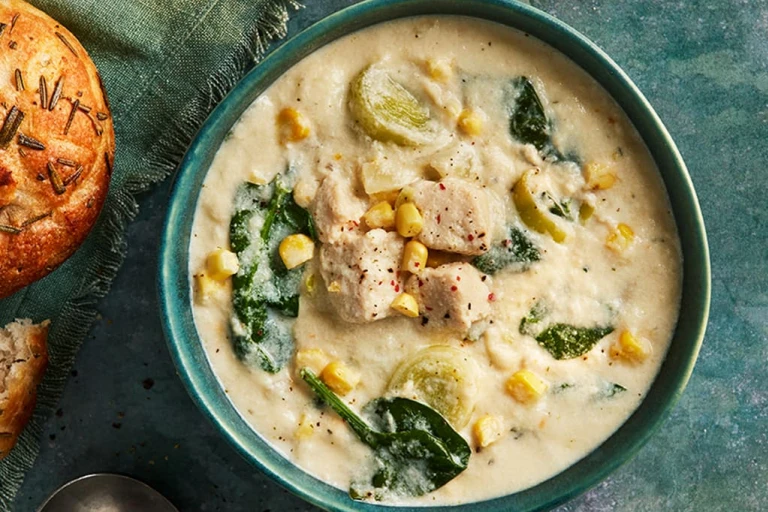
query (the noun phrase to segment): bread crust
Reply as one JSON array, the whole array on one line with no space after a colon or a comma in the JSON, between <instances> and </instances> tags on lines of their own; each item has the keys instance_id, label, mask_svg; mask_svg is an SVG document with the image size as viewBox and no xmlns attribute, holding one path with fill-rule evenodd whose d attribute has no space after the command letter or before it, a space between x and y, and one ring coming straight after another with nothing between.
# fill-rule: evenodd
<instances>
[{"instance_id":1,"label":"bread crust","mask_svg":"<svg viewBox=\"0 0 768 512\"><path fill-rule=\"evenodd\" d=\"M30 355L25 361L18 361L13 364L6 380L7 399L0 401L0 461L6 456L16 443L20 434L30 419L33 412L37 396L37 388L43 377L48 363L47 342L48 330L50 322L46 321L38 325L32 325L28 327L26 340Z\"/></svg>"},{"instance_id":2,"label":"bread crust","mask_svg":"<svg viewBox=\"0 0 768 512\"><path fill-rule=\"evenodd\" d=\"M63 262L80 246L95 223L105 200L112 172L115 144L114 128L107 98L97 71L84 48L68 30L45 14L21 0L6 0L0 4L0 151L0 299L49 273Z\"/></svg>"}]
</instances>

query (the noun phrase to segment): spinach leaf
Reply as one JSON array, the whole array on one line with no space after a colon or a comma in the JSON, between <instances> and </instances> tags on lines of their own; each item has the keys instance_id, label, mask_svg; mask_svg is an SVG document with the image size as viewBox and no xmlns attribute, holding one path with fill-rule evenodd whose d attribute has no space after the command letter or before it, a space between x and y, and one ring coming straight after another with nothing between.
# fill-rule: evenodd
<instances>
[{"instance_id":1,"label":"spinach leaf","mask_svg":"<svg viewBox=\"0 0 768 512\"><path fill-rule=\"evenodd\" d=\"M548 327L536 337L537 343L552 354L554 358L559 360L566 359L570 359L581 356L591 350L597 342L605 336L611 333L615 329L611 326L590 328L584 327L577 327L559 322Z\"/></svg>"},{"instance_id":2,"label":"spinach leaf","mask_svg":"<svg viewBox=\"0 0 768 512\"><path fill-rule=\"evenodd\" d=\"M531 336L557 360L570 359L581 356L591 350L598 341L613 331L614 326L578 327L563 323L556 323L545 326L544 320L548 314L548 309L543 301L539 301L534 305L529 314L522 318L519 327L519 333Z\"/></svg>"},{"instance_id":3,"label":"spinach leaf","mask_svg":"<svg viewBox=\"0 0 768 512\"><path fill-rule=\"evenodd\" d=\"M271 184L263 186L246 183L239 188L235 200L235 211L230 222L230 243L240 262L240 270L233 278L233 306L234 314L231 322L236 355L242 360L254 361L266 371L276 373L288 362L293 350L293 342L291 334L292 323L291 318L298 316L300 283L302 272L300 268L287 270L279 256L277 248L284 237L294 233L315 234L310 214L296 204L290 191L277 177Z\"/></svg>"},{"instance_id":4,"label":"spinach leaf","mask_svg":"<svg viewBox=\"0 0 768 512\"><path fill-rule=\"evenodd\" d=\"M523 230L516 227L510 227L509 237L494 245L484 254L475 258L471 263L482 272L492 275L504 269L514 272L522 272L528 269L532 263L540 260L540 252Z\"/></svg>"},{"instance_id":5,"label":"spinach leaf","mask_svg":"<svg viewBox=\"0 0 768 512\"><path fill-rule=\"evenodd\" d=\"M597 392L592 398L597 401L611 398L624 392L627 391L627 388L617 383L601 380L599 384L599 388ZM556 395L563 393L575 387L575 384L568 382L563 382L552 387L552 394Z\"/></svg>"},{"instance_id":6,"label":"spinach leaf","mask_svg":"<svg viewBox=\"0 0 768 512\"><path fill-rule=\"evenodd\" d=\"M352 483L349 495L355 499L371 497L379 499L387 495L420 496L443 486L467 468L471 451L467 443L439 413L422 403L401 397L372 400L363 410L370 424L358 416L307 368L301 368L300 375L320 398L345 420L362 442L371 447L374 453L374 470L369 482Z\"/></svg>"},{"instance_id":7,"label":"spinach leaf","mask_svg":"<svg viewBox=\"0 0 768 512\"><path fill-rule=\"evenodd\" d=\"M610 398L616 395L627 391L627 388L617 383L609 382L606 381L602 390L601 389L600 398Z\"/></svg>"},{"instance_id":8,"label":"spinach leaf","mask_svg":"<svg viewBox=\"0 0 768 512\"><path fill-rule=\"evenodd\" d=\"M507 90L507 102L509 106L509 130L513 138L525 144L532 144L545 158L550 157L556 160L568 160L554 145L552 138L552 126L546 115L544 108L532 82L527 77L523 76L513 80Z\"/></svg>"},{"instance_id":9,"label":"spinach leaf","mask_svg":"<svg viewBox=\"0 0 768 512\"><path fill-rule=\"evenodd\" d=\"M537 334L541 331L541 322L548 313L548 309L543 301L537 301L530 311L529 314L522 318L519 327L519 332L522 334L531 336L535 338Z\"/></svg>"},{"instance_id":10,"label":"spinach leaf","mask_svg":"<svg viewBox=\"0 0 768 512\"><path fill-rule=\"evenodd\" d=\"M564 392L570 389L575 387L575 384L567 382L563 382L553 387L552 392L554 394L559 394Z\"/></svg>"},{"instance_id":11,"label":"spinach leaf","mask_svg":"<svg viewBox=\"0 0 768 512\"><path fill-rule=\"evenodd\" d=\"M566 198L559 202L547 192L546 197L550 203L549 212L564 219L569 220L574 220L572 215L571 208L572 199Z\"/></svg>"}]
</instances>

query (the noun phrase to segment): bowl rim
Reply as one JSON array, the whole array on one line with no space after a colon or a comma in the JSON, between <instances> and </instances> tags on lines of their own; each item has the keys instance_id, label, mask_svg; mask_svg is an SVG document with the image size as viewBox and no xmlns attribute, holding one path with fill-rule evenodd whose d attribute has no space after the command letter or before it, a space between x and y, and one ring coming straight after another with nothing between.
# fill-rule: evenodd
<instances>
[{"instance_id":1,"label":"bowl rim","mask_svg":"<svg viewBox=\"0 0 768 512\"><path fill-rule=\"evenodd\" d=\"M445 510L460 511L544 510L558 505L588 490L634 456L660 426L682 394L695 365L707 325L711 291L710 260L704 222L690 176L675 143L646 98L618 65L584 35L545 12L513 0L366 0L326 16L279 46L250 71L212 112L196 135L175 174L161 240L158 270L158 292L164 334L178 374L196 405L242 456L291 492L320 507L336 510L419 510L426 507L399 507L351 501L345 492L321 481L289 462L249 427L222 392L193 323L187 259L188 241L199 190L195 182L203 177L226 134L255 97L307 54L345 35L379 22L417 15L452 14L491 20L531 34L567 56L603 86L630 118L654 157L670 198L683 249L683 280L681 312L669 351L648 393L638 408L607 440L581 459L548 480L517 493L462 505L429 507L429 511ZM685 345L676 357L670 355L680 342ZM211 376L216 386L207 385Z\"/></svg>"}]
</instances>

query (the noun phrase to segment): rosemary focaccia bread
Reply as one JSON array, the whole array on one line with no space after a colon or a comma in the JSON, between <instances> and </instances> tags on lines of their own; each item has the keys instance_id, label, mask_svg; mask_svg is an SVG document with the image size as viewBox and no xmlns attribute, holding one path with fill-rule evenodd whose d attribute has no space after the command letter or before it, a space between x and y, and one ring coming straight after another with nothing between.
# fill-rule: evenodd
<instances>
[{"instance_id":1,"label":"rosemary focaccia bread","mask_svg":"<svg viewBox=\"0 0 768 512\"><path fill-rule=\"evenodd\" d=\"M68 30L45 14L21 0L3 0L0 4L0 118L0 298L7 296L50 272L70 256L84 240L96 221L108 191L114 154L114 130L107 98L97 71L84 48Z\"/></svg>"},{"instance_id":2,"label":"rosemary focaccia bread","mask_svg":"<svg viewBox=\"0 0 768 512\"><path fill-rule=\"evenodd\" d=\"M36 400L36 391L45 371L48 360L46 343L49 324L49 320L37 325L27 319L14 322L0 330L0 459L4 458L15 444L19 435L31 417Z\"/></svg>"}]
</instances>

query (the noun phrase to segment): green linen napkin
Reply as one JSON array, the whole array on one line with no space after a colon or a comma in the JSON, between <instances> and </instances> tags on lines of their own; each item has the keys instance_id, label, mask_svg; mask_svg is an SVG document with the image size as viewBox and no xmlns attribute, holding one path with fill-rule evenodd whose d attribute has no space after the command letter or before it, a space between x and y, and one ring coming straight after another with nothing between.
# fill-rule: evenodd
<instances>
[{"instance_id":1,"label":"green linen napkin","mask_svg":"<svg viewBox=\"0 0 768 512\"><path fill-rule=\"evenodd\" d=\"M32 420L10 455L0 463L0 510L8 510L25 474L35 460L43 424L53 410L66 382L77 351L96 316L95 302L105 295L125 255L125 228L138 212L136 195L168 176L176 167L195 132L215 105L262 55L272 40L285 35L289 11L300 6L293 0L27 0L69 28L89 51L104 80L113 111L116 130L117 151L110 193L97 226L77 253L59 269L43 280L0 302L0 326L17 318L52 319L49 341L50 365L39 391L38 404Z\"/></svg>"}]
</instances>

